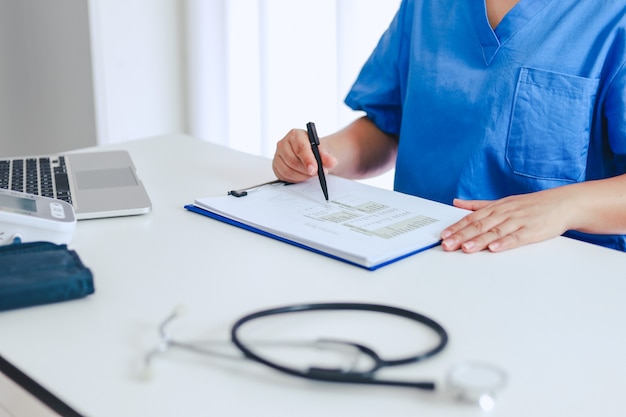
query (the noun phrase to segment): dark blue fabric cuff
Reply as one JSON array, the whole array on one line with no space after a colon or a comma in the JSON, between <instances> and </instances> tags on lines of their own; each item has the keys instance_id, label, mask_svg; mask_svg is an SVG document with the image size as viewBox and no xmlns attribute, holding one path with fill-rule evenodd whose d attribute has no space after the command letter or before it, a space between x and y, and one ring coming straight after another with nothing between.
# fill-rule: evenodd
<instances>
[{"instance_id":1,"label":"dark blue fabric cuff","mask_svg":"<svg viewBox=\"0 0 626 417\"><path fill-rule=\"evenodd\" d=\"M91 270L84 266L76 252L68 249L66 245L59 245L48 242L31 242L33 243L16 244L5 246L0 246L0 311L69 300L84 297L95 292Z\"/></svg>"}]
</instances>

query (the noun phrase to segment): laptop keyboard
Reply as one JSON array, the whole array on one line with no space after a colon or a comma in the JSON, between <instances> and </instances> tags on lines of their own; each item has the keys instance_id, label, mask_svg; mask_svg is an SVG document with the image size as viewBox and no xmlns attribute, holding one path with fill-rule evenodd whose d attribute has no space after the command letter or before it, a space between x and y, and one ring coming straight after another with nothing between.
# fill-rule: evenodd
<instances>
[{"instance_id":1,"label":"laptop keyboard","mask_svg":"<svg viewBox=\"0 0 626 417\"><path fill-rule=\"evenodd\" d=\"M72 200L66 166L65 157L44 157L22 158L0 159L0 188L53 198L56 198L67 202L71 204Z\"/></svg>"}]
</instances>

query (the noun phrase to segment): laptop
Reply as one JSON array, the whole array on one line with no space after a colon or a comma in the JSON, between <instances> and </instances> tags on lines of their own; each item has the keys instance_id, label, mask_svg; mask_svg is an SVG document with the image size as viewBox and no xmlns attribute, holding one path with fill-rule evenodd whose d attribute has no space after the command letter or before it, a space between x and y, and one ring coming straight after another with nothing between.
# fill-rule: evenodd
<instances>
[{"instance_id":1,"label":"laptop","mask_svg":"<svg viewBox=\"0 0 626 417\"><path fill-rule=\"evenodd\" d=\"M68 153L64 154L0 158L0 188L60 199L72 204L77 220L145 214L151 211L152 204L147 192L137 174L131 158L127 151L115 151Z\"/></svg>"}]
</instances>

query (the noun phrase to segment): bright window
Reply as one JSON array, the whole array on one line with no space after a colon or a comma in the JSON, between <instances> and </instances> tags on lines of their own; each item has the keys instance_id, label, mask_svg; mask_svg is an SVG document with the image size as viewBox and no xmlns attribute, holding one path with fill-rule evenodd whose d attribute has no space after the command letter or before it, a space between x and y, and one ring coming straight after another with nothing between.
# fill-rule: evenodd
<instances>
[{"instance_id":1,"label":"bright window","mask_svg":"<svg viewBox=\"0 0 626 417\"><path fill-rule=\"evenodd\" d=\"M333 132L360 116L343 105L343 100L360 69L395 14L400 1L366 0L187 0L187 23L188 95L190 122L189 134L247 152L272 157L277 142L292 127L304 128L307 122L314 121L321 136Z\"/></svg>"}]
</instances>

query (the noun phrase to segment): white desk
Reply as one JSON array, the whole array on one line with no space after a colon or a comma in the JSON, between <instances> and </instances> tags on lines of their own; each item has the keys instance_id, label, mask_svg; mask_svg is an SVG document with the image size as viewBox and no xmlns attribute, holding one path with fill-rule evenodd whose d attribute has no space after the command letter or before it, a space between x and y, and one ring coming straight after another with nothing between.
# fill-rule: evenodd
<instances>
[{"instance_id":1,"label":"white desk","mask_svg":"<svg viewBox=\"0 0 626 417\"><path fill-rule=\"evenodd\" d=\"M142 216L79 222L72 246L95 275L96 293L83 300L0 313L0 353L45 386L89 416L322 416L326 415L393 416L483 416L481 409L450 401L445 394L421 393L413 390L310 382L283 375L249 362L233 362L177 353L168 354L154 360L154 378L147 383L136 377L144 352L157 344L157 325L176 305L185 304L188 313L171 328L181 338L213 337L226 339L232 321L253 310L294 303L337 300L388 304L421 312L439 321L449 331L450 345L438 356L403 372L417 379L432 377L440 383L451 365L468 360L490 361L507 371L510 380L491 415L512 417L621 415L626 409L622 398L626 375L626 337L623 324L626 316L626 254L562 238L499 254L444 253L439 247L371 272L215 221L182 209L196 197L217 194L272 179L270 161L174 134L120 145L130 151L154 203L153 212Z\"/></svg>"}]
</instances>

